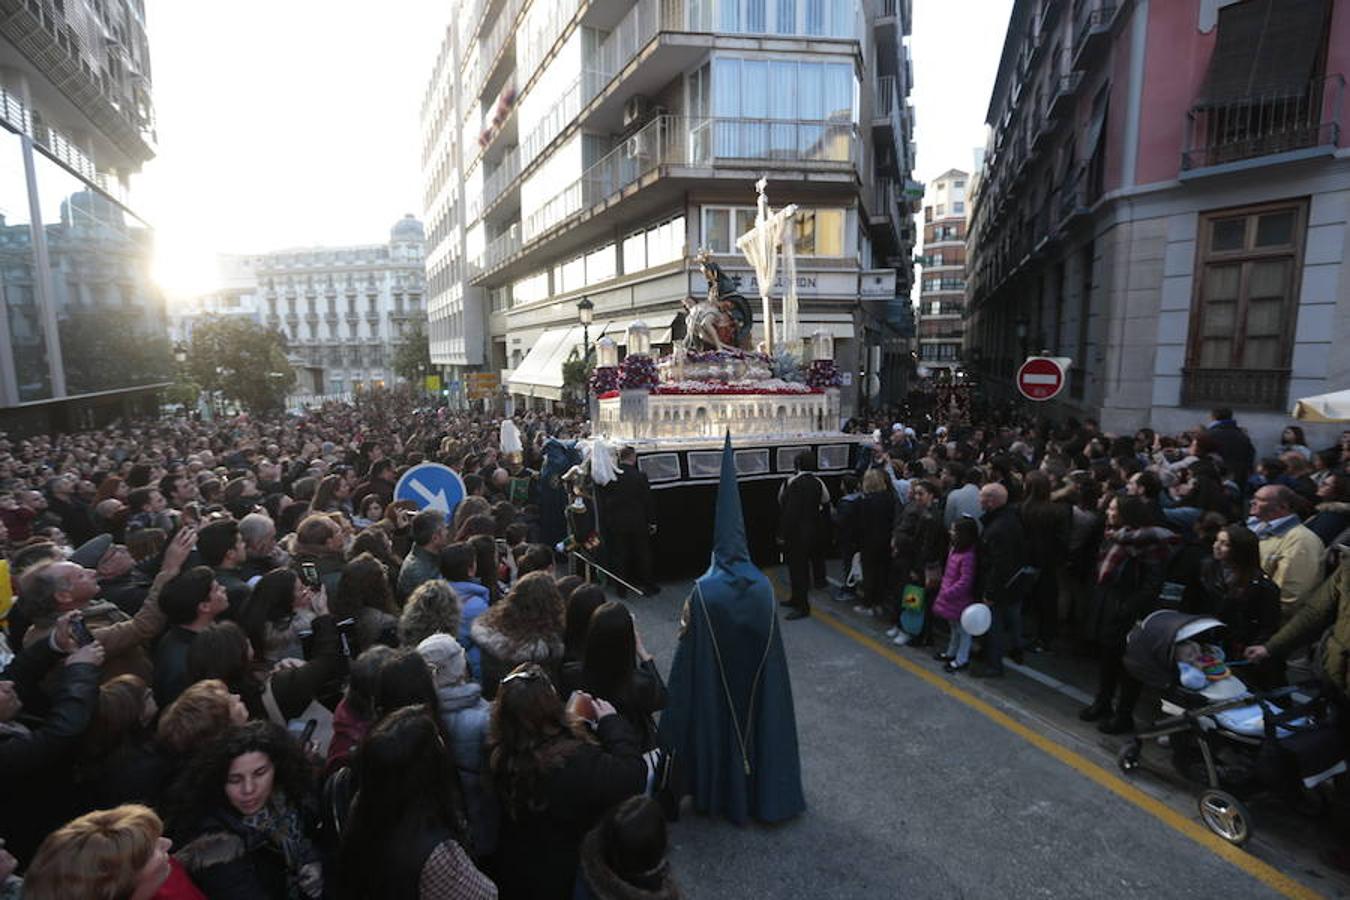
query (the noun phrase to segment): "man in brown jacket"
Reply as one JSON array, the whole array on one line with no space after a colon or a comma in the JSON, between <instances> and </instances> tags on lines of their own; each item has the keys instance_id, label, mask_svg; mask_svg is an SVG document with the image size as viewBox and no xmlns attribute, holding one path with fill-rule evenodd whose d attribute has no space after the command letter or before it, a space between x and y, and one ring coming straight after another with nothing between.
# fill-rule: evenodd
<instances>
[{"instance_id":1,"label":"man in brown jacket","mask_svg":"<svg viewBox=\"0 0 1350 900\"><path fill-rule=\"evenodd\" d=\"M50 562L28 573L24 579L22 595L35 624L24 636L25 647L49 638L57 617L76 610L93 637L104 648L106 660L101 672L101 683L123 674L135 674L151 684L153 677L153 667L147 649L165 628L166 619L158 604L158 596L165 583L179 573L195 542L195 528L182 528L166 548L161 569L151 587L145 602L134 617L128 616L113 604L95 599L99 591L96 572L71 562Z\"/></svg>"}]
</instances>

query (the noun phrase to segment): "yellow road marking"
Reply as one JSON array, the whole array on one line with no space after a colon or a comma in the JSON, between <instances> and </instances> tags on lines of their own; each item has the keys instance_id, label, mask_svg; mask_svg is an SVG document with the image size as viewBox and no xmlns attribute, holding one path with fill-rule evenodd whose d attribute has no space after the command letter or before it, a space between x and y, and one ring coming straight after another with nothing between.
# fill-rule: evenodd
<instances>
[{"instance_id":1,"label":"yellow road marking","mask_svg":"<svg viewBox=\"0 0 1350 900\"><path fill-rule=\"evenodd\" d=\"M949 678L917 664L828 613L821 614L816 603L812 610L812 617L871 650L1025 740L1074 770L1221 857L1272 889L1289 898L1317 898L1321 895L1266 863L1213 834L1200 824L1145 793L1089 759L1051 740L953 683Z\"/></svg>"}]
</instances>

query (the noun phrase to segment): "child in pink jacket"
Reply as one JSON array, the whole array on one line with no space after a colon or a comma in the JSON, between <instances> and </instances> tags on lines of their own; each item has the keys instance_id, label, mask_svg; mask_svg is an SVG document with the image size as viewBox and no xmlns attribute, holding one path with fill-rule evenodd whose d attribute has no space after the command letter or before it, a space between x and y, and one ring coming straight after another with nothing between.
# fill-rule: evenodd
<instances>
[{"instance_id":1,"label":"child in pink jacket","mask_svg":"<svg viewBox=\"0 0 1350 900\"><path fill-rule=\"evenodd\" d=\"M971 517L962 517L953 523L950 530L951 544L938 596L933 607L934 613L950 622L951 636L946 651L935 654L935 659L944 662L946 671L955 673L968 665L972 636L961 627L961 615L967 606L975 602L976 550L979 535L977 522Z\"/></svg>"}]
</instances>

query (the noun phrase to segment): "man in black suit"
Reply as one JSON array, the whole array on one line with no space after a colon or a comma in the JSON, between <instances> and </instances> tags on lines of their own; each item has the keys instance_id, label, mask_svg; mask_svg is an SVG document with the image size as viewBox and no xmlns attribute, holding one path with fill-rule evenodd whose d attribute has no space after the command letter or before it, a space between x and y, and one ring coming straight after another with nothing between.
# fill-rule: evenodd
<instances>
[{"instance_id":1,"label":"man in black suit","mask_svg":"<svg viewBox=\"0 0 1350 900\"><path fill-rule=\"evenodd\" d=\"M790 597L781 604L792 608L785 618L793 621L810 615L809 591L811 586L811 565L821 525L821 511L829 505L828 490L822 481L808 470L813 462L810 452L804 450L794 458L794 474L782 487L779 494L780 510L778 533L789 571Z\"/></svg>"},{"instance_id":2,"label":"man in black suit","mask_svg":"<svg viewBox=\"0 0 1350 900\"><path fill-rule=\"evenodd\" d=\"M1247 480L1253 471L1255 456L1255 449L1248 435L1239 427L1234 419L1232 410L1228 408L1216 408L1211 413L1211 420L1207 432L1217 446L1218 451L1239 489L1245 494L1247 487Z\"/></svg>"},{"instance_id":3,"label":"man in black suit","mask_svg":"<svg viewBox=\"0 0 1350 900\"><path fill-rule=\"evenodd\" d=\"M660 592L652 577L651 535L656 531L655 507L648 477L638 468L636 452L632 447L624 447L619 454L619 473L615 480L599 489L601 527L608 550L607 559L616 574L642 590L648 597ZM619 594L624 597L627 590L620 585Z\"/></svg>"}]
</instances>

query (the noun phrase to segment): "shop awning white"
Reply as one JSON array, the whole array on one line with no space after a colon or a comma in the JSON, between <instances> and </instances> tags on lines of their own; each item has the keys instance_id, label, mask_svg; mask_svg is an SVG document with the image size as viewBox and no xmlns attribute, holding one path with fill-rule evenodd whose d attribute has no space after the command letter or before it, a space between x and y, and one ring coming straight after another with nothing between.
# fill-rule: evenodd
<instances>
[{"instance_id":1,"label":"shop awning white","mask_svg":"<svg viewBox=\"0 0 1350 900\"><path fill-rule=\"evenodd\" d=\"M579 349L583 341L583 331L580 325L545 330L534 343L521 363L512 374L507 386L511 393L557 400L561 400L563 383L562 366L574 349Z\"/></svg>"},{"instance_id":2,"label":"shop awning white","mask_svg":"<svg viewBox=\"0 0 1350 900\"><path fill-rule=\"evenodd\" d=\"M1350 389L1336 392L1313 396L1297 400L1291 415L1297 420L1310 422L1337 423L1350 422Z\"/></svg>"}]
</instances>

